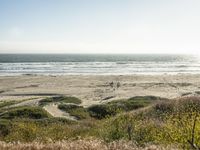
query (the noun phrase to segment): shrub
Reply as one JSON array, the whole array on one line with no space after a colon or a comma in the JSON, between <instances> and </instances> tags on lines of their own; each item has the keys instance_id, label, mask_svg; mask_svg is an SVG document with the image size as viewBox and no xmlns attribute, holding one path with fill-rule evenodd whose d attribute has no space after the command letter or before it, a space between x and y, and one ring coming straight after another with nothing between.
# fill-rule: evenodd
<instances>
[{"instance_id":1,"label":"shrub","mask_svg":"<svg viewBox=\"0 0 200 150\"><path fill-rule=\"evenodd\" d=\"M152 118L163 119L167 116L173 114L175 108L174 103L175 102L166 101L163 101L159 102L152 106L152 108L147 112L146 112L145 116L148 117Z\"/></svg>"},{"instance_id":2,"label":"shrub","mask_svg":"<svg viewBox=\"0 0 200 150\"><path fill-rule=\"evenodd\" d=\"M42 106L49 104L49 103L58 102L68 103L81 104L81 100L75 97L71 97L59 96L55 96L57 97L52 97L44 99L39 102L39 105Z\"/></svg>"},{"instance_id":3,"label":"shrub","mask_svg":"<svg viewBox=\"0 0 200 150\"><path fill-rule=\"evenodd\" d=\"M2 120L1 118L0 123L0 137L3 137L9 134L9 130L11 125L11 122L8 120Z\"/></svg>"},{"instance_id":4,"label":"shrub","mask_svg":"<svg viewBox=\"0 0 200 150\"><path fill-rule=\"evenodd\" d=\"M200 135L197 133L200 133L200 113L199 109L200 103L200 98L196 97L187 97L189 98L180 99L172 101L166 102L160 102L154 105L152 108L145 110L145 114L144 112L125 114L120 115L114 118L109 118L100 126L98 131L101 138L105 139L106 141L110 141L122 139L129 139L133 140L140 145L147 143L171 144L175 144L180 146L185 149L194 149L194 148L198 149L200 146ZM159 118L159 113L162 117L162 119Z\"/></svg>"},{"instance_id":5,"label":"shrub","mask_svg":"<svg viewBox=\"0 0 200 150\"><path fill-rule=\"evenodd\" d=\"M107 117L115 115L119 112L120 112L119 106L118 108L117 105L101 104L103 105L94 105L89 107L88 110L90 114L90 116L98 119L102 119Z\"/></svg>"},{"instance_id":6,"label":"shrub","mask_svg":"<svg viewBox=\"0 0 200 150\"><path fill-rule=\"evenodd\" d=\"M1 108L12 105L18 103L15 101L4 101L6 102L1 102L0 104L0 108Z\"/></svg>"},{"instance_id":7,"label":"shrub","mask_svg":"<svg viewBox=\"0 0 200 150\"><path fill-rule=\"evenodd\" d=\"M162 100L168 100L168 99L160 97L152 96L136 96L129 99L130 100L143 101L149 101Z\"/></svg>"},{"instance_id":8,"label":"shrub","mask_svg":"<svg viewBox=\"0 0 200 150\"><path fill-rule=\"evenodd\" d=\"M76 117L78 120L85 119L86 119L90 117L88 112L86 108L85 110L85 108L81 106L75 105L69 104L71 105L67 104L69 105L65 104L60 104L59 106L58 104L58 108L68 113L72 116Z\"/></svg>"},{"instance_id":9,"label":"shrub","mask_svg":"<svg viewBox=\"0 0 200 150\"><path fill-rule=\"evenodd\" d=\"M25 106L24 107L20 107L12 108L12 109L5 112L0 115L0 118L7 119L23 118L38 119L46 118L50 117L50 113L49 115L46 111L39 107L35 107Z\"/></svg>"},{"instance_id":10,"label":"shrub","mask_svg":"<svg viewBox=\"0 0 200 150\"><path fill-rule=\"evenodd\" d=\"M140 108L145 107L151 104L157 100L161 98L158 97L148 96L136 96L138 97L133 97L127 100L117 100L109 102L105 104L91 106L88 108L88 112L89 110L91 116L96 118L101 119L106 118L108 116L113 116L120 112L122 112L134 110Z\"/></svg>"},{"instance_id":11,"label":"shrub","mask_svg":"<svg viewBox=\"0 0 200 150\"><path fill-rule=\"evenodd\" d=\"M108 118L99 128L98 133L102 139L103 138L105 141L109 142L122 139L129 140L131 140L140 145L143 145L147 143L154 142L155 142L157 137L157 133L161 131L159 127L154 121L150 120L141 120L139 119L135 116L131 114L123 114L113 118Z\"/></svg>"},{"instance_id":12,"label":"shrub","mask_svg":"<svg viewBox=\"0 0 200 150\"><path fill-rule=\"evenodd\" d=\"M182 98L176 101L176 105L175 103L177 109L176 110L176 111L185 112L196 112L200 113L200 97L193 97L195 96L191 97Z\"/></svg>"},{"instance_id":13,"label":"shrub","mask_svg":"<svg viewBox=\"0 0 200 150\"><path fill-rule=\"evenodd\" d=\"M88 123L80 122L74 122L70 121L70 122L65 119L61 119L57 118L58 119L51 118L47 118L49 119L32 120L34 119L15 119L11 121L9 126L7 126L9 132L5 135L0 135L0 139L9 142L14 141L29 142L36 141L45 142L50 140L51 141L56 141L70 139L75 139L79 137L84 137L90 134L91 128L95 127L93 122Z\"/></svg>"},{"instance_id":14,"label":"shrub","mask_svg":"<svg viewBox=\"0 0 200 150\"><path fill-rule=\"evenodd\" d=\"M174 144L181 147L183 149L198 149L200 146L200 97L189 97L176 100L172 100L167 102L163 101L157 103L145 110L123 113L120 114L114 117L105 117L109 115L111 116L118 113L117 109L122 109L122 111L127 111L134 107L128 107L126 104L127 101L129 105L133 105L137 102L145 103L143 106L147 106L146 105L146 101L152 101L147 104L153 104L154 100L151 98L147 100L135 99L131 99L132 103L130 103L130 99L124 102L118 101L110 102L106 104L92 106L88 108L76 105L59 104L59 108L65 111L78 116L83 115L87 116L89 112L97 118L100 118L101 120L91 118L80 121L70 121L65 119L57 118L29 119L24 119L18 118L11 121L5 120L0 120L0 139L7 141L21 141L28 142L36 140L41 141L47 141L50 139L54 141L70 139L76 139L80 137L83 138L91 136L105 140L106 142L110 142L122 139L132 141L138 145L143 146L148 143L155 144L169 145ZM162 120L158 117L162 115Z\"/></svg>"},{"instance_id":15,"label":"shrub","mask_svg":"<svg viewBox=\"0 0 200 150\"><path fill-rule=\"evenodd\" d=\"M72 104L62 104L58 105L58 108L65 111L71 110L79 108L83 108L84 107Z\"/></svg>"},{"instance_id":16,"label":"shrub","mask_svg":"<svg viewBox=\"0 0 200 150\"><path fill-rule=\"evenodd\" d=\"M181 143L184 149L191 149L189 148L195 149L199 149L200 147L200 134L199 136L200 130L200 97L189 97L185 98L182 98L176 101L174 107L175 107L174 112L170 115L166 117L166 121L164 123L164 129L163 133L165 133L164 138L165 136L164 140L166 140L169 142L177 143Z\"/></svg>"}]
</instances>

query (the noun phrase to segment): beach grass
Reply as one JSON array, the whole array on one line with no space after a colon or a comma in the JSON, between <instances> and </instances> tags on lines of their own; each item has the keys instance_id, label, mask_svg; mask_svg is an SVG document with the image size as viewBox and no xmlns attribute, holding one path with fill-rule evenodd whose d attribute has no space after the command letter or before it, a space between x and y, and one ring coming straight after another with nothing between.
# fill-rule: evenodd
<instances>
[{"instance_id":1,"label":"beach grass","mask_svg":"<svg viewBox=\"0 0 200 150\"><path fill-rule=\"evenodd\" d=\"M89 111L88 113L87 109L81 106L75 105L69 104L71 105L67 104L69 105L65 104L60 104L59 103L58 108L70 114L70 116L74 116L77 120L87 119L90 118Z\"/></svg>"},{"instance_id":2,"label":"beach grass","mask_svg":"<svg viewBox=\"0 0 200 150\"><path fill-rule=\"evenodd\" d=\"M157 100L161 100L161 98L152 96L136 96L138 97L133 97L126 100L127 99L118 100L114 100L110 102L99 105L94 105L89 107L88 110L89 111L91 116L96 118L101 119L105 118L109 116L113 116L121 112L126 112L134 110L145 107L157 101Z\"/></svg>"},{"instance_id":3,"label":"beach grass","mask_svg":"<svg viewBox=\"0 0 200 150\"><path fill-rule=\"evenodd\" d=\"M136 147L144 147L149 144L152 145L161 145L165 147L172 145L176 145L177 148L191 149L193 147L200 147L200 135L198 134L200 131L200 97L187 97L179 99L164 101L150 100L150 102L146 104L146 100L141 101L143 107L135 107L138 109L132 109L133 107L118 101L106 103L103 106L114 104L126 106L126 111L118 112L118 115L109 115L100 119L96 117L89 116L89 109L76 105L70 105L62 104L59 108L75 116L80 117L79 121L70 121L66 119L49 117L47 115L44 117L35 117L35 115L29 115L29 113L20 114L17 110L25 110L21 108L15 109L15 111L11 113L13 115L8 115L8 114L1 118L0 123L0 140L10 142L18 141L25 142L31 142L38 141L42 142L55 141L60 141L64 140L66 141L82 139L86 139L90 137L94 139L98 139L108 144L114 142L123 140L134 143ZM132 98L124 101L131 105L140 100ZM35 112L41 112L37 108ZM108 111L105 106L104 110ZM129 102L131 99L133 102Z\"/></svg>"},{"instance_id":4,"label":"beach grass","mask_svg":"<svg viewBox=\"0 0 200 150\"><path fill-rule=\"evenodd\" d=\"M10 108L6 111L5 112L0 114L0 118L3 119L14 119L18 118L25 119L23 118L35 119L39 119L51 117L52 116L43 109L39 107L26 106L22 106L20 107Z\"/></svg>"},{"instance_id":5,"label":"beach grass","mask_svg":"<svg viewBox=\"0 0 200 150\"><path fill-rule=\"evenodd\" d=\"M46 98L40 101L39 104L40 106L44 106L51 103L57 103L55 102L65 103L80 104L81 104L81 100L75 97L71 97L70 95L70 97L62 96L54 96L56 97L52 97Z\"/></svg>"}]
</instances>

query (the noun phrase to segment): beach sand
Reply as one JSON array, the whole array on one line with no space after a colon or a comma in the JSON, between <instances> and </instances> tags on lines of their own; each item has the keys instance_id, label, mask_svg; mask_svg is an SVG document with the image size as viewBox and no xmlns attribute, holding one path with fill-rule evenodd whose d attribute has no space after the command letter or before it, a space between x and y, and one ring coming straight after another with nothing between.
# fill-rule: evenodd
<instances>
[{"instance_id":1,"label":"beach sand","mask_svg":"<svg viewBox=\"0 0 200 150\"><path fill-rule=\"evenodd\" d=\"M113 100L133 97L134 96L143 96L147 95L158 96L171 99L183 96L196 95L200 95L200 75L184 74L170 75L164 74L166 75L74 75L52 76L27 75L19 76L5 76L0 77L0 101L5 100L16 100L29 99L35 98L36 100L44 97L58 95L74 96L80 98L83 106L88 106ZM30 101L33 102L34 100Z\"/></svg>"}]
</instances>

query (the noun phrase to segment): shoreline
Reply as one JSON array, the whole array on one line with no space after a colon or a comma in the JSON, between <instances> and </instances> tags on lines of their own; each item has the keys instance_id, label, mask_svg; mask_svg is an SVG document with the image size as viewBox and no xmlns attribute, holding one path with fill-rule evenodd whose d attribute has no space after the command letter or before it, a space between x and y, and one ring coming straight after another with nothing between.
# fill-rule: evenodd
<instances>
[{"instance_id":1,"label":"shoreline","mask_svg":"<svg viewBox=\"0 0 200 150\"><path fill-rule=\"evenodd\" d=\"M180 72L174 73L176 72L171 73L173 72L167 73L161 73L157 72L159 73L125 73L121 74L115 73L87 73L89 74L85 73L62 73L64 74L50 73L49 74L41 73L42 74L36 73L37 74L32 73L28 74L30 73L25 74L19 73L20 74L14 73L5 74L5 75L0 73L0 77L10 77L27 76L51 76L55 77L60 76L141 76L139 75L146 76L164 76L164 75L168 76L173 75L171 76L182 75L200 75L200 72L188 73L187 72L185 73Z\"/></svg>"}]
</instances>

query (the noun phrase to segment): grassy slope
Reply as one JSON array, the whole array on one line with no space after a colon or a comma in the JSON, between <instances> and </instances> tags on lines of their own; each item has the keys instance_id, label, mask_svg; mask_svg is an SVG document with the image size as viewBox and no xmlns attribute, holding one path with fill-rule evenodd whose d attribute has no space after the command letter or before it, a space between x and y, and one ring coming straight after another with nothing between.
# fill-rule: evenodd
<instances>
[{"instance_id":1,"label":"grassy slope","mask_svg":"<svg viewBox=\"0 0 200 150\"><path fill-rule=\"evenodd\" d=\"M76 105L61 105L62 109L71 113L78 115L86 113L87 117L84 116L81 121L75 122L68 121L64 119L59 120L52 118L43 119L45 118L37 119L29 118L20 120L15 118L11 122L8 120L0 120L0 139L6 141L17 141L16 140L27 142L36 140L43 141L47 141L51 139L56 141L61 140L75 139L79 137L85 138L92 137L108 142L117 141L122 139L132 141L138 145L143 146L149 143L168 145L175 144L183 148L188 149L192 148L188 141L192 140L192 131L194 120L196 121L194 136L194 145L200 145L200 134L196 134L200 132L200 97L193 97L183 98L178 100L158 101L161 98L145 97L136 97L125 101L115 101L100 105L97 110L94 109L95 113L98 113L98 109L107 111L106 114L110 112L110 106L124 110L122 111L117 111L118 115L116 116L110 115L106 115L102 117L94 117L90 114L88 118L88 114L92 112L90 108L86 109ZM132 112L136 108L140 111ZM98 115L102 116L102 110ZM148 108L146 109L138 109L139 108Z\"/></svg>"}]
</instances>

